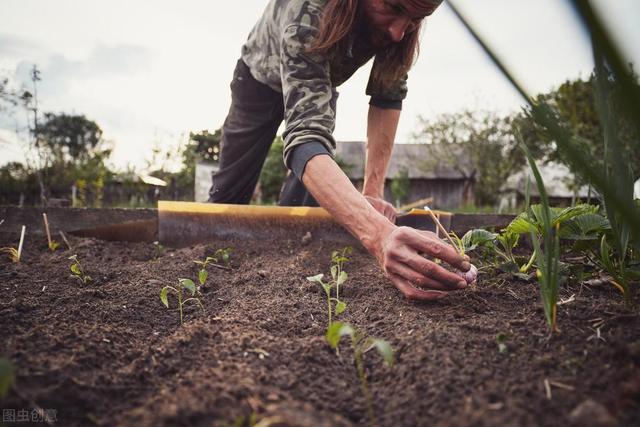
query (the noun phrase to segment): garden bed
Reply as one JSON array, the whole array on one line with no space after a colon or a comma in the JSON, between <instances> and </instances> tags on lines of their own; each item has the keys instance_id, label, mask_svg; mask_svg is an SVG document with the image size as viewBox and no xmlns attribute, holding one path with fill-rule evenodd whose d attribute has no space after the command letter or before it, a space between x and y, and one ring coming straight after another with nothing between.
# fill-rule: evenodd
<instances>
[{"instance_id":1,"label":"garden bed","mask_svg":"<svg viewBox=\"0 0 640 427\"><path fill-rule=\"evenodd\" d=\"M168 249L158 257L152 243L108 242L86 238L70 238L74 250L49 252L45 239L27 242L21 263L10 263L4 254L0 260L0 334L3 343L0 354L16 363L16 386L2 402L3 410L54 409L58 425L190 426L233 425L238 419L287 420L279 425L312 426L369 425L365 404L346 337L337 356L323 339L327 324L325 295L319 285L306 281L307 276L328 272L331 252L340 246L314 238L303 243L298 235L275 242L222 241L179 249ZM505 274L480 272L478 287L453 294L434 303L413 303L404 299L384 277L371 256L356 248L345 268L350 277L340 292L349 309L338 318L390 342L395 351L395 365L388 369L374 351L366 354L364 359L378 424L385 426L514 425L637 425L640 414L640 320L636 311L625 310L620 294L612 286L569 283L561 289L558 317L560 333L549 335L535 281L517 280ZM172 294L168 310L159 299L161 287L178 283L178 278L197 278L198 266L193 262L226 247L232 248L230 270L212 268L201 294L206 313L195 306L188 308L182 328ZM85 285L70 276L68 256L76 254L93 281ZM4 234L0 246L17 246L16 236ZM506 348L500 349L497 334L504 334Z\"/></svg>"}]
</instances>

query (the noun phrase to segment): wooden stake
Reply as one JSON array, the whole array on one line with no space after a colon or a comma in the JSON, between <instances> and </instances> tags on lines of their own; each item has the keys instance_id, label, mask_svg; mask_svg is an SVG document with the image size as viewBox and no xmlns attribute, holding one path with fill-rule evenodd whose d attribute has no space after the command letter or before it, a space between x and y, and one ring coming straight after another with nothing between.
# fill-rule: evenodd
<instances>
[{"instance_id":1,"label":"wooden stake","mask_svg":"<svg viewBox=\"0 0 640 427\"><path fill-rule=\"evenodd\" d=\"M62 239L68 247L70 251L71 250L73 249L62 230L60 230L59 233Z\"/></svg>"},{"instance_id":2,"label":"wooden stake","mask_svg":"<svg viewBox=\"0 0 640 427\"><path fill-rule=\"evenodd\" d=\"M51 248L52 242L51 237L50 230L46 213L43 213L43 219L47 236L48 242L48 247Z\"/></svg>"},{"instance_id":3,"label":"wooden stake","mask_svg":"<svg viewBox=\"0 0 640 427\"><path fill-rule=\"evenodd\" d=\"M27 226L23 225L21 231L21 235L18 250L18 261L20 260L23 247L24 238L26 229L26 227Z\"/></svg>"},{"instance_id":4,"label":"wooden stake","mask_svg":"<svg viewBox=\"0 0 640 427\"><path fill-rule=\"evenodd\" d=\"M457 250L457 246L456 245L451 238L446 230L442 225L436 215L429 207L425 206L425 210L429 213L432 218L437 226L437 230L438 228L446 237L449 241L452 246Z\"/></svg>"}]
</instances>

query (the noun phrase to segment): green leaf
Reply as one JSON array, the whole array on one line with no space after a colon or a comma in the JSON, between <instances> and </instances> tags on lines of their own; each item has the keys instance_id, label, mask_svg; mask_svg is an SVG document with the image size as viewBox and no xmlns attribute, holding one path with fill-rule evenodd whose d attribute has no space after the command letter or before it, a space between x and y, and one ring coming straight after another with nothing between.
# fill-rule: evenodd
<instances>
[{"instance_id":1,"label":"green leaf","mask_svg":"<svg viewBox=\"0 0 640 427\"><path fill-rule=\"evenodd\" d=\"M332 265L330 270L332 279L335 280L338 273L338 266L336 265Z\"/></svg>"},{"instance_id":2,"label":"green leaf","mask_svg":"<svg viewBox=\"0 0 640 427\"><path fill-rule=\"evenodd\" d=\"M70 257L67 258L70 260L77 261L77 255L73 254L75 255L71 255Z\"/></svg>"},{"instance_id":3,"label":"green leaf","mask_svg":"<svg viewBox=\"0 0 640 427\"><path fill-rule=\"evenodd\" d=\"M81 271L78 265L78 264L75 263L70 266L70 268L71 272L76 275L79 276L81 275Z\"/></svg>"},{"instance_id":4,"label":"green leaf","mask_svg":"<svg viewBox=\"0 0 640 427\"><path fill-rule=\"evenodd\" d=\"M180 284L194 295L196 291L196 286L194 282L190 279L182 278L179 279Z\"/></svg>"},{"instance_id":5,"label":"green leaf","mask_svg":"<svg viewBox=\"0 0 640 427\"><path fill-rule=\"evenodd\" d=\"M383 358L385 362L388 366L392 366L394 361L394 356L393 351L391 345L387 341L380 339L375 339L371 342L376 349Z\"/></svg>"},{"instance_id":6,"label":"green leaf","mask_svg":"<svg viewBox=\"0 0 640 427\"><path fill-rule=\"evenodd\" d=\"M199 281L201 285L204 285L208 276L208 272L204 269L200 269L198 277L199 277Z\"/></svg>"},{"instance_id":7,"label":"green leaf","mask_svg":"<svg viewBox=\"0 0 640 427\"><path fill-rule=\"evenodd\" d=\"M341 322L333 322L328 328L325 337L331 348L336 349L341 338L341 337L346 335L353 336L354 331L352 327L348 324Z\"/></svg>"},{"instance_id":8,"label":"green leaf","mask_svg":"<svg viewBox=\"0 0 640 427\"><path fill-rule=\"evenodd\" d=\"M332 287L333 286L329 283L325 283L327 284L321 282L321 284L325 292L325 293L329 294Z\"/></svg>"},{"instance_id":9,"label":"green leaf","mask_svg":"<svg viewBox=\"0 0 640 427\"><path fill-rule=\"evenodd\" d=\"M345 271L341 271L340 274L337 279L337 282L336 282L338 286L343 284L348 279L348 275Z\"/></svg>"},{"instance_id":10,"label":"green leaf","mask_svg":"<svg viewBox=\"0 0 640 427\"><path fill-rule=\"evenodd\" d=\"M306 278L307 280L311 282L322 283L322 280L324 276L325 275L321 273L319 274L314 276L310 276Z\"/></svg>"},{"instance_id":11,"label":"green leaf","mask_svg":"<svg viewBox=\"0 0 640 427\"><path fill-rule=\"evenodd\" d=\"M502 333L498 333L496 336L496 341L498 345L498 349L500 353L506 353L508 349L507 348L506 344L507 340L507 338L506 334Z\"/></svg>"},{"instance_id":12,"label":"green leaf","mask_svg":"<svg viewBox=\"0 0 640 427\"><path fill-rule=\"evenodd\" d=\"M345 310L347 306L343 301L337 301L337 303L335 309L335 315L338 315L345 311Z\"/></svg>"},{"instance_id":13,"label":"green leaf","mask_svg":"<svg viewBox=\"0 0 640 427\"><path fill-rule=\"evenodd\" d=\"M496 233L493 233L483 229L474 229L469 231L462 237L461 241L464 247L465 252L473 250L479 246L486 246L484 245L492 246L492 242L496 239L497 235Z\"/></svg>"},{"instance_id":14,"label":"green leaf","mask_svg":"<svg viewBox=\"0 0 640 427\"><path fill-rule=\"evenodd\" d=\"M577 240L597 239L599 235L611 229L609 222L606 217L596 213L587 213L578 216L567 221L560 229L560 237L564 239Z\"/></svg>"},{"instance_id":15,"label":"green leaf","mask_svg":"<svg viewBox=\"0 0 640 427\"><path fill-rule=\"evenodd\" d=\"M169 308L168 300L167 298L167 294L169 289L168 287L164 287L161 291L160 296L160 298L163 304L168 308Z\"/></svg>"},{"instance_id":16,"label":"green leaf","mask_svg":"<svg viewBox=\"0 0 640 427\"><path fill-rule=\"evenodd\" d=\"M537 231L536 229L535 222L531 220L526 211L520 214L506 227L505 231L510 233L521 234L528 234L532 229Z\"/></svg>"},{"instance_id":17,"label":"green leaf","mask_svg":"<svg viewBox=\"0 0 640 427\"><path fill-rule=\"evenodd\" d=\"M0 358L0 398L6 397L9 391L13 385L15 381L15 367L13 363L9 360L4 358Z\"/></svg>"}]
</instances>

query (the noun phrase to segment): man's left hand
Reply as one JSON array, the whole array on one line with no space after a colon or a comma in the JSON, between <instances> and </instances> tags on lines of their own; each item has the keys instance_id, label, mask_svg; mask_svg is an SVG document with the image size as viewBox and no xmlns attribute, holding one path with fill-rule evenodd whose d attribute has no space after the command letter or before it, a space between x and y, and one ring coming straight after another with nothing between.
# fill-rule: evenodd
<instances>
[{"instance_id":1,"label":"man's left hand","mask_svg":"<svg viewBox=\"0 0 640 427\"><path fill-rule=\"evenodd\" d=\"M396 218L396 211L393 205L382 199L377 197L369 196L364 196L366 200L380 213L388 219L395 224Z\"/></svg>"}]
</instances>

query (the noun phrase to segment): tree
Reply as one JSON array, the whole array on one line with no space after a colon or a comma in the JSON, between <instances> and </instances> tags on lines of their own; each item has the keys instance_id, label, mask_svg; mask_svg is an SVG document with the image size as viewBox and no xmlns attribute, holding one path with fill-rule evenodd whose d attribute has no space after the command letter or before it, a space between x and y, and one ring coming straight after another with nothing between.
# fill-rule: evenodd
<instances>
[{"instance_id":1,"label":"tree","mask_svg":"<svg viewBox=\"0 0 640 427\"><path fill-rule=\"evenodd\" d=\"M595 89L596 83L596 76L593 72L587 80L579 79L567 80L556 89L536 97L537 102L544 101L553 107L560 120L574 138L575 143L580 143L582 151L592 154L594 159L604 160L603 130L596 105ZM624 114L619 101L622 94L622 89L613 78L608 78L610 97L609 101L613 110L614 124L622 144L625 155L634 166L640 164L640 136L634 123ZM518 126L522 131L523 137L529 147L538 146L546 153L546 160L554 161L571 166L556 148L554 139L545 129L537 125L532 117L531 108L527 108L524 113L517 118ZM573 185L578 187L585 184L577 178ZM637 83L638 77L631 67L633 77ZM640 171L635 170L635 179Z\"/></svg>"},{"instance_id":2,"label":"tree","mask_svg":"<svg viewBox=\"0 0 640 427\"><path fill-rule=\"evenodd\" d=\"M287 171L283 161L283 152L284 144L282 138L277 136L271 146L261 173L259 181L262 197L262 201L268 203L277 203L282 185L286 177Z\"/></svg>"},{"instance_id":3,"label":"tree","mask_svg":"<svg viewBox=\"0 0 640 427\"><path fill-rule=\"evenodd\" d=\"M395 177L391 183L390 190L394 198L395 203L397 207L406 202L407 198L409 195L411 183L410 181L408 172L406 168L401 168L399 171L398 176Z\"/></svg>"},{"instance_id":4,"label":"tree","mask_svg":"<svg viewBox=\"0 0 640 427\"><path fill-rule=\"evenodd\" d=\"M72 163L81 164L98 155L102 155L104 151L109 151L103 146L102 129L93 121L88 119L83 115L70 115L62 113L57 114L49 112L44 114L44 122L37 129L37 139L49 150L54 161L61 163Z\"/></svg>"},{"instance_id":5,"label":"tree","mask_svg":"<svg viewBox=\"0 0 640 427\"><path fill-rule=\"evenodd\" d=\"M435 120L420 119L422 128L414 137L417 141L436 144L438 149L432 150L432 158L425 160L427 167L434 169L440 164L444 164L460 173L470 185L475 182L474 196L477 205L495 205L498 200L501 187L509 176L518 171L525 165L526 160L514 135L514 118L509 116L501 116L485 111L464 110L457 113L439 115ZM465 194L470 194L470 188L465 188ZM537 149L534 153L539 157L540 153Z\"/></svg>"}]
</instances>

